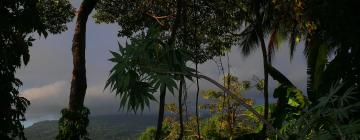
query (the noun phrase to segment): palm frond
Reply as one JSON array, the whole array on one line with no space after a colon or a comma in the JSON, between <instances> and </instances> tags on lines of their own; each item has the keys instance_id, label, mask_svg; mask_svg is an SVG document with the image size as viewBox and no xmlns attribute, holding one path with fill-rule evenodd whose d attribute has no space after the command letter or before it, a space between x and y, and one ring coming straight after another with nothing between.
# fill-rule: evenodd
<instances>
[{"instance_id":1,"label":"palm frond","mask_svg":"<svg viewBox=\"0 0 360 140\"><path fill-rule=\"evenodd\" d=\"M246 28L245 29L240 35L242 38L240 44L242 48L242 52L244 56L248 56L251 52L252 51L257 47L258 47L258 37L256 32L255 27L250 25Z\"/></svg>"},{"instance_id":2,"label":"palm frond","mask_svg":"<svg viewBox=\"0 0 360 140\"><path fill-rule=\"evenodd\" d=\"M308 78L308 82L307 89L310 100L314 101L314 99L318 99L316 98L321 96L315 94L319 93L317 91L319 88L321 84L322 76L324 72L327 63L328 63L327 58L329 51L327 44L321 43L315 37L313 38L309 38L307 42L306 43L305 50L305 54L307 58L308 66L307 70Z\"/></svg>"}]
</instances>

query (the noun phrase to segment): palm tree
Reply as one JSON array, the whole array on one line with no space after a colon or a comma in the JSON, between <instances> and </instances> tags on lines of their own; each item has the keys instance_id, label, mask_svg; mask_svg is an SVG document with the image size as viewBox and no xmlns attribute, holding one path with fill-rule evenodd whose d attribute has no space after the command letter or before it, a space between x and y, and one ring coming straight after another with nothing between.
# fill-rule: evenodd
<instances>
[{"instance_id":1,"label":"palm tree","mask_svg":"<svg viewBox=\"0 0 360 140\"><path fill-rule=\"evenodd\" d=\"M272 1L264 0L258 0L251 2L247 3L247 7L250 11L246 13L245 24L248 24L240 35L243 37L241 44L244 56L249 55L250 51L258 47L259 42L261 48L263 61L264 77L264 86L263 90L264 96L264 114L263 114L265 119L268 119L269 110L268 83L268 79L269 75L267 66L269 65L269 57L264 37L267 32L271 26L272 25L268 25L272 22L271 18L266 16L268 10L267 8L271 2ZM263 131L264 129L264 133L265 135L266 126L264 123Z\"/></svg>"},{"instance_id":2,"label":"palm tree","mask_svg":"<svg viewBox=\"0 0 360 140\"><path fill-rule=\"evenodd\" d=\"M264 86L263 90L264 96L264 118L268 120L269 114L269 97L268 89L269 67L271 67L271 59L274 53L275 48L277 47L282 38L289 38L290 50L291 58L292 58L296 43L297 36L299 36L297 15L294 17L298 11L292 9L296 9L298 5L294 4L294 2L274 2L270 0L257 0L255 1L244 1L243 4L239 4L239 9L247 9L243 11L245 14L241 20L244 22L245 28L240 35L242 37L241 42L242 51L245 56L249 55L252 50L260 46L262 54L263 61L264 77ZM269 36L268 46L266 45L265 40L265 36ZM264 135L266 131L266 125L264 125L263 129Z\"/></svg>"}]
</instances>

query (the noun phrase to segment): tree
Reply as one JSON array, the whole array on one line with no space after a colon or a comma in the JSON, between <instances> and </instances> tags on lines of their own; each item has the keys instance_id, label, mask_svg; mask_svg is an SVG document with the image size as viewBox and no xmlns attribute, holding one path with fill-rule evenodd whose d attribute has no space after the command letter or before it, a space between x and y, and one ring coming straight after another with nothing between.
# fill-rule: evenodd
<instances>
[{"instance_id":1,"label":"tree","mask_svg":"<svg viewBox=\"0 0 360 140\"><path fill-rule=\"evenodd\" d=\"M26 98L20 96L18 89L23 83L15 77L16 70L22 66L22 64L27 65L30 59L29 47L31 47L34 40L34 33L37 32L39 36L47 37L49 33L54 34L62 32L67 29L65 24L71 20L74 14L71 4L66 0L62 1L48 0L32 0L28 1L24 0L12 1L7 0L0 2L0 17L2 20L0 24L0 92L1 90L0 99L0 139L15 139L16 137L20 139L26 139L23 132L24 127L20 122L25 120L25 112L30 103Z\"/></svg>"},{"instance_id":2,"label":"tree","mask_svg":"<svg viewBox=\"0 0 360 140\"><path fill-rule=\"evenodd\" d=\"M304 37L306 44L306 54L308 58L309 70L309 89L315 89L314 91L308 90L310 99L316 105L317 100L323 95L328 93L333 81L344 80L348 88L355 85L358 89L359 61L357 56L359 52L358 45L355 38L357 33L354 26L344 29L352 32L348 34L344 34L339 27L345 26L347 21L351 25L355 25L359 22L357 18L350 18L351 13L357 13L356 9L353 5L358 4L354 1L349 1L345 3L334 1L315 0L309 1L296 0L292 1L284 0L264 0L250 1L242 0L227 2L229 1L186 1L183 15L178 15L177 7L175 2L153 1L125 1L114 0L105 2L99 5L100 10L96 17L99 21L112 23L117 22L124 29L119 32L119 36L128 36L132 37L136 36L139 32L146 31L155 24L159 24L164 33L164 38L158 40L164 40L169 37L176 22L177 17L182 16L184 22L179 28L181 29L175 37L177 41L174 42L176 49L182 48L194 56L186 59L196 63L205 61L216 55L223 55L223 49L237 43L241 45L245 54L249 52L260 43L262 53L264 72L264 98L265 102L264 113L265 118L269 117L268 88L268 73L282 84L277 90L276 95L279 99L276 111L281 113L281 106L287 106L282 109L288 109L285 114L289 115L300 110L304 107L300 100L304 101L304 98L300 99L301 92L294 87L288 79L282 75L278 77L281 73L271 66L271 58L278 43L283 39L289 39L290 55L292 57L296 44ZM182 73L178 71L169 71L170 69L153 70L145 69L149 72L170 76L175 75L191 76L197 78L204 78L211 81L208 77L191 73ZM328 64L326 59L334 48L336 52L335 58ZM277 127L284 123L283 116L278 116L275 120ZM289 108L289 101L299 100L300 107L291 103ZM334 16L344 18L344 20L332 22ZM216 86L223 87L216 82L213 82ZM269 42L265 43L265 38L269 38ZM232 93L227 88L222 90ZM199 24L204 25L200 27L194 26ZM264 125L264 134L267 127ZM332 10L339 8L341 11ZM264 124L268 121L264 120Z\"/></svg>"},{"instance_id":3,"label":"tree","mask_svg":"<svg viewBox=\"0 0 360 140\"><path fill-rule=\"evenodd\" d=\"M207 90L203 92L203 96L207 101L207 103L201 105L201 109L210 111L212 115L208 118L201 118L201 125L200 129L202 134L201 139L230 139L228 138L239 139L248 138L247 135L255 134L262 128L258 125L258 121L257 117L252 114L247 108L243 108L238 101L238 97L239 98L252 106L253 101L250 99L246 99L241 96L242 92L250 87L249 81L239 82L236 77L232 76L231 88L230 90L234 93L227 96L223 96L223 90ZM180 127L180 123L176 116L180 113L180 111L174 102L170 104L167 104L165 109L172 114L165 119L162 136L160 137L163 139L175 139L179 137L180 133L179 131ZM191 114L190 118L184 124L185 133L183 139L196 139L198 138L196 130L196 116ZM150 128L143 133L141 138L145 140L149 140L156 133ZM226 103L230 100L231 108L229 111ZM257 112L261 112L262 107L256 107ZM232 133L229 127L230 123L233 127ZM232 118L230 122L228 121L229 116ZM229 88L223 87L225 89ZM237 96L230 96L235 95Z\"/></svg>"},{"instance_id":4,"label":"tree","mask_svg":"<svg viewBox=\"0 0 360 140\"><path fill-rule=\"evenodd\" d=\"M120 95L121 101L121 107L126 107L127 105L128 110L132 110L143 109L144 107L149 105L149 101L155 99L151 94L162 88L166 85L169 91L173 92L173 88L176 87L173 76L178 75L189 77L196 77L204 79L212 83L218 87L231 97L236 99L239 104L243 106L256 116L259 120L268 125L273 132L277 132L268 121L267 121L253 108L231 91L214 80L206 76L199 74L193 69L187 66L186 62L190 60L189 52L180 48L170 48L166 46L166 43L162 42L159 32L159 29L150 28L145 36L141 34L138 38L134 38L131 44L127 44L124 48L120 46L119 53L112 52L113 56L110 60L116 64L111 71L111 74L108 80L106 87L110 87L111 91L116 91L116 94ZM278 137L282 137L279 133Z\"/></svg>"},{"instance_id":5,"label":"tree","mask_svg":"<svg viewBox=\"0 0 360 140\"><path fill-rule=\"evenodd\" d=\"M86 79L85 52L86 42L86 26L88 17L94 8L98 0L84 0L81 4L79 9L77 13L77 18L75 30L72 47L73 61L73 74L71 83L69 103L69 107L61 111L62 116L59 122L59 133L56 138L61 140L64 139L72 139L76 140L82 138L87 139L87 133L86 128L89 122L88 117L90 111L84 106L84 102L86 91L87 86Z\"/></svg>"},{"instance_id":6,"label":"tree","mask_svg":"<svg viewBox=\"0 0 360 140\"><path fill-rule=\"evenodd\" d=\"M246 122L247 119L247 118L242 117L245 111L235 98L231 96L226 95L223 91L218 91L210 89L202 93L204 98L210 101L210 104L206 104L201 108L208 109L213 113L218 114L221 116L219 120L225 126L220 129L227 129L223 135L223 137L234 138L238 135L244 135L240 133L246 132L240 129L246 128L246 123L242 126L238 126L240 122ZM230 75L226 75L228 76L224 76L223 80L225 84L224 87L227 87L227 89L235 93L238 97L243 99L248 105L253 105L253 100L244 98L241 94L245 91L249 89L251 85L250 81L239 81L237 77Z\"/></svg>"},{"instance_id":7,"label":"tree","mask_svg":"<svg viewBox=\"0 0 360 140\"><path fill-rule=\"evenodd\" d=\"M265 35L267 31L273 25L270 25L273 21L272 17L268 16L266 16L270 11L271 13L271 1L264 0L264 1L259 0L251 2L245 4L249 7L245 7L249 12L246 13L248 18L245 18L245 23L248 23L249 25L245 27L244 31L241 33L243 37L241 43L242 48L244 55L248 55L251 49L254 49L260 41L260 45L262 54L263 61L264 77L264 86L263 90L264 98L264 119L268 119L269 114L268 85L268 72L267 65L269 64L269 60L267 48L265 42ZM266 127L265 123L263 127L264 133L265 134L266 132Z\"/></svg>"},{"instance_id":8,"label":"tree","mask_svg":"<svg viewBox=\"0 0 360 140\"><path fill-rule=\"evenodd\" d=\"M168 46L168 40L162 40L161 33L158 28L154 27L155 28L150 28L147 34L144 33L135 38L132 38L132 44L129 44L125 47L120 46L120 53L112 52L114 57L110 60L117 63L112 70L106 86L119 95L121 99L120 106L123 107L127 106L127 110L132 110L135 112L139 109L143 110L145 106L148 106L150 100L155 100L152 94L160 89L160 100L157 133L155 138L159 139L160 137L163 119L165 103L165 96L167 88L172 93L174 92L174 88L177 88L175 81L175 76L172 75L155 73L148 70L151 68L170 70L185 70L184 67L186 61L182 57L182 52L172 47Z\"/></svg>"},{"instance_id":9,"label":"tree","mask_svg":"<svg viewBox=\"0 0 360 140\"><path fill-rule=\"evenodd\" d=\"M265 0L258 0L256 1L240 1L238 5L244 14L243 22L245 26L243 30L239 35L242 37L240 42L244 55L248 55L251 51L253 49L259 45L261 48L263 61L264 77L264 99L265 103L264 117L268 118L269 114L268 85L268 78L269 72L268 65L271 65L271 59L274 53L275 48L277 47L282 38L288 38L290 47L291 59L296 45L299 33L300 17L303 4L302 1L287 1L277 0L273 1ZM267 46L264 39L268 36L270 38ZM264 125L264 135L266 131L266 125Z\"/></svg>"},{"instance_id":10,"label":"tree","mask_svg":"<svg viewBox=\"0 0 360 140\"><path fill-rule=\"evenodd\" d=\"M180 129L179 138L177 139L182 140L184 136L184 126L183 111L183 94L184 90L186 90L185 85L185 83L186 85L185 80L183 76L182 75L180 80L179 87L178 101L179 115Z\"/></svg>"},{"instance_id":11,"label":"tree","mask_svg":"<svg viewBox=\"0 0 360 140\"><path fill-rule=\"evenodd\" d=\"M98 22L114 23L115 21L122 28L119 32L119 36L124 36L131 37L136 36L137 33L145 30L156 24L171 36L164 36L164 38L169 38L168 43L172 42L175 46L169 45L170 47L181 48L186 48L196 54L191 57L192 62L199 64L203 63L214 56L222 54L221 52L224 47L229 47L231 43L231 40L236 40L229 37L225 31L221 31L227 26L231 25L233 23L222 21L224 22L217 22L221 20L223 15L219 16L213 16L216 11L214 8L219 6L220 4L223 9L224 7L221 2L218 3L214 1L210 2L206 1L180 1L182 0L174 1L125 1L113 0L109 1L101 1L97 8L97 12L95 16ZM160 122L163 110L165 95L163 95L166 91L160 92L160 105L159 122ZM204 26L195 26L198 24L206 25ZM174 32L176 28L180 29L176 32ZM158 129L160 129L160 123L158 123ZM202 18L204 17L214 17L212 18ZM225 13L229 15L232 13Z\"/></svg>"}]
</instances>

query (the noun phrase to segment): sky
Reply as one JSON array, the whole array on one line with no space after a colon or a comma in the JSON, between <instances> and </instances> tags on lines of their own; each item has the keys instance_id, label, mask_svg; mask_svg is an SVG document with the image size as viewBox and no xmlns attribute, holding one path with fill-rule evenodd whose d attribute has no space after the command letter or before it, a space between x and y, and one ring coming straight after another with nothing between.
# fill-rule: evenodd
<instances>
[{"instance_id":1,"label":"sky","mask_svg":"<svg viewBox=\"0 0 360 140\"><path fill-rule=\"evenodd\" d=\"M18 70L17 77L22 80L24 85L20 89L21 95L30 100L31 104L26 113L27 120L23 125L28 126L37 121L59 119L61 109L67 107L70 90L70 85L72 69L72 62L71 45L75 22L69 22L67 31L56 35L50 35L45 39L42 37L38 37L30 51L31 56L29 64ZM105 83L109 75L110 70L114 64L107 60L111 57L110 50L117 51L118 47L117 43L125 44L126 39L117 37L117 33L121 28L115 24L95 24L93 19L90 17L87 25L86 44L86 57L87 79L88 86L85 101L85 106L89 108L92 115L120 114L126 112L119 110L119 98L104 88ZM285 43L277 50L273 61L273 65L284 74L299 88L304 92L306 91L306 62L303 53L303 44L298 45L293 59L290 61L289 52L289 48ZM230 55L230 72L241 80L252 80L254 76L263 77L262 57L260 49L254 50L250 56L244 57L238 47L234 46L231 50ZM219 69L216 63L220 61L218 57L199 66L199 71L203 74L220 81ZM245 97L254 99L256 103L263 103L262 94L255 90L251 90L245 93ZM195 86L192 82L187 82L190 91L189 104L193 103ZM150 109L145 109L144 113L156 113L158 104L156 102L152 102ZM203 90L216 87L205 81L200 81L201 90ZM277 85L270 77L270 94L273 90ZM167 102L176 102L174 95L168 94ZM225 56L222 60L226 71L227 71L227 62ZM79 0L72 1L75 8L79 6Z\"/></svg>"}]
</instances>

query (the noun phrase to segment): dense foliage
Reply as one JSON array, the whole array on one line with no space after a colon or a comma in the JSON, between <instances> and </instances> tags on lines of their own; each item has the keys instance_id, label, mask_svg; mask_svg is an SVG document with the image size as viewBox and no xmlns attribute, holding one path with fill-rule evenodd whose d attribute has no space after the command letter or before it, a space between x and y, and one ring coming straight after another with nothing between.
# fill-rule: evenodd
<instances>
[{"instance_id":1,"label":"dense foliage","mask_svg":"<svg viewBox=\"0 0 360 140\"><path fill-rule=\"evenodd\" d=\"M94 19L100 23L116 23L121 27L117 36L129 38L128 42L124 45L119 44L119 52L111 51L112 57L110 61L115 63L105 86L120 97L120 107L128 111L143 111L153 101L159 101L159 114L157 128L148 128L139 139L295 139L359 139L360 113L359 98L360 50L359 35L360 13L357 0L228 0L178 0L174 1L158 0L84 0L79 9L77 23L73 43L74 69L69 108L62 111L63 118L59 122L59 139L87 139L87 130L89 110L83 106L86 91L85 44L86 22L91 12L95 7ZM50 33L59 33L66 30L65 24L71 20L75 13L68 0L1 0L0 5L0 69L0 139L25 139L21 122L24 118L24 114L30 102L19 95L18 88L23 84L15 76L16 69L29 62L29 48L34 40L35 33L46 37ZM223 58L232 47L240 47L244 56L251 55L255 48L260 48L262 53L264 76L253 85L248 81L240 81L230 73L230 63L228 60L228 73L226 74L222 63L221 68L224 81L219 82L204 75L198 70L198 65L218 57ZM308 78L306 94L295 86L287 77L271 65L277 47L284 43L290 47L290 60L299 43L304 45L304 53L306 57ZM197 90L195 116L188 112L186 102L188 96L186 82L195 82ZM252 87L257 88L264 96L264 106L254 106L252 100L242 97L240 93ZM204 94L208 103L198 106L199 84L199 77L208 81L222 90L209 90ZM174 96L178 90L178 104L165 105L165 97L168 90ZM270 76L279 83L274 91L269 91L268 85ZM200 107L210 112L211 116L201 118L198 111ZM163 119L165 108L174 115ZM269 101L269 95L273 95L277 102L271 105ZM159 100L154 93L161 91Z\"/></svg>"},{"instance_id":2,"label":"dense foliage","mask_svg":"<svg viewBox=\"0 0 360 140\"><path fill-rule=\"evenodd\" d=\"M154 27L149 29L148 34L141 34L131 40L132 44L127 44L123 47L119 44L120 53L111 52L114 58L110 59L113 62L117 63L111 71L111 74L106 86L108 86L119 95L122 100L120 106L125 107L127 106L129 110L137 111L139 109L143 110L145 106L149 106L149 102L156 99L152 94L165 86L170 92L174 93L174 90L177 86L174 79L175 77L167 74L170 72L176 72L191 71L184 62L186 62L184 56L186 52L180 49L172 48L162 41L160 37L161 36L159 28Z\"/></svg>"},{"instance_id":3,"label":"dense foliage","mask_svg":"<svg viewBox=\"0 0 360 140\"><path fill-rule=\"evenodd\" d=\"M39 36L46 36L50 33L59 33L66 30L66 23L70 21L74 15L72 7L68 1L46 0L19 0L15 1L11 0L2 0L0 3L0 20L1 18L0 27L0 93L0 139L12 139L16 137L20 139L25 139L21 122L25 120L24 114L30 103L26 98L20 96L18 90L22 83L20 80L15 77L15 71L23 65L21 64L28 64L29 60L30 60L29 47L31 47L34 40L34 32L37 32Z\"/></svg>"},{"instance_id":4,"label":"dense foliage","mask_svg":"<svg viewBox=\"0 0 360 140\"><path fill-rule=\"evenodd\" d=\"M58 140L74 139L78 139L78 137L82 137L84 139L89 139L87 129L86 129L89 124L89 120L88 117L90 113L89 109L85 107L82 108L75 112L74 111L70 111L67 109L63 109L61 112L62 117L60 118L59 123L59 133L57 137L55 138ZM79 131L72 131L74 130L81 130ZM76 121L70 121L72 120L78 120Z\"/></svg>"},{"instance_id":5,"label":"dense foliage","mask_svg":"<svg viewBox=\"0 0 360 140\"><path fill-rule=\"evenodd\" d=\"M211 1L183 1L182 10L174 3L159 1L153 3L141 2L129 2L127 6L118 6L124 1L103 1L99 7L99 13L94 17L103 22L118 22L120 26L131 34L120 32L121 36L133 36L140 31L145 31L155 24L160 24L163 34L172 33L171 26L178 26L182 29L175 37L178 48L186 50L193 56L197 56L200 49L210 55L207 51L210 47L218 52L223 52L222 47L230 47L236 44L240 45L247 56L255 46L261 46L263 54L265 80L257 86L264 91L265 107L264 118L271 122L273 127L281 131L281 135L267 133L265 137L274 138L284 138L294 136L290 132L294 124L313 111L321 101L318 100L332 93L330 89L335 82L343 83L337 96L341 96L346 94L347 89L354 88L354 92L358 92L358 63L356 55L358 54L357 42L345 37L338 37L337 32L342 32L335 26L344 25L349 21L352 25L357 23L358 19L348 17L353 10L349 4L356 4L352 1L342 5L334 1L327 2L319 0L305 1L298 0L294 1L283 1L279 0L273 1L263 0L253 1L240 0L230 3L221 1L217 2ZM309 76L308 91L309 100L283 75L271 65L271 58L277 45L284 39L289 40L290 51L291 57L297 43L304 39L305 45L305 52L308 62L308 72ZM267 75L271 76L281 84L274 92L274 97L278 99L271 115L267 115L269 111L267 85L268 81ZM339 6L340 13L329 12L333 14L321 14L325 11L319 9L329 10ZM349 122L357 122L355 116L350 116L340 125L345 125ZM331 22L333 16L340 16L348 19L341 21ZM191 58L181 59L185 65L188 61L199 62L197 57ZM310 127L305 135L308 139L314 135ZM134 12L137 14L118 14L110 6L125 13ZM343 107L357 102L352 100L342 104ZM124 19L134 19L142 14L143 19L129 21ZM352 106L354 112L347 112L352 114L358 111L358 106ZM174 20L180 17L182 22L175 24ZM148 45L143 45L136 42L130 43L141 45L147 49ZM208 54L202 62L212 58ZM219 39L227 43L214 43ZM356 30L351 31L347 30L353 37L352 33L356 34ZM328 55L333 55L334 59L328 59ZM183 75L196 76L188 73ZM152 70L158 74L160 71ZM269 42L264 42L267 37ZM334 119L341 122L340 118ZM169 72L176 73L169 70L164 71ZM164 134L167 130L165 126ZM198 27L199 22L202 26ZM263 134L259 137L264 138ZM221 17L221 20L215 19ZM339 70L340 67L345 69ZM224 53L216 53L220 55Z\"/></svg>"}]
</instances>

